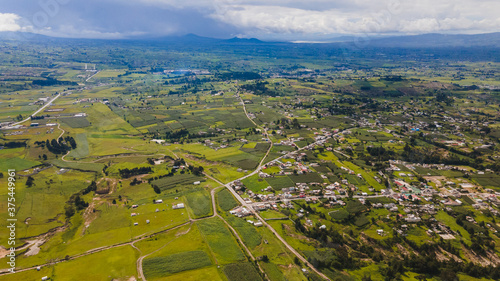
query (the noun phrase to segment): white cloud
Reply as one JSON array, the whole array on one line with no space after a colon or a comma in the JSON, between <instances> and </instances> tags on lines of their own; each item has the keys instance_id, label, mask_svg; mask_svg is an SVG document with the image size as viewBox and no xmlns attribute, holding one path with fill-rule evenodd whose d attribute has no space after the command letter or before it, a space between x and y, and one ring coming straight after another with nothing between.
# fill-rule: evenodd
<instances>
[{"instance_id":1,"label":"white cloud","mask_svg":"<svg viewBox=\"0 0 500 281\"><path fill-rule=\"evenodd\" d=\"M317 0L130 0L87 0L87 2L69 1L56 16L51 17L47 25L36 30L36 24L29 23L33 16L32 12L20 13L24 8L14 9L15 14L0 14L0 30L29 31L55 36L97 38L121 38L132 35L136 32L153 35L190 32L202 35L216 34L221 37L235 35L275 38L282 36L293 38L309 38L342 34L356 34L361 35L405 33L410 34L434 32L449 33L475 33L500 31L500 1L496 0ZM43 27L53 27L48 30Z\"/></svg>"},{"instance_id":2,"label":"white cloud","mask_svg":"<svg viewBox=\"0 0 500 281\"><path fill-rule=\"evenodd\" d=\"M18 20L21 18L17 15L12 13L0 13L0 31L17 31L21 30L21 26L18 24Z\"/></svg>"},{"instance_id":3,"label":"white cloud","mask_svg":"<svg viewBox=\"0 0 500 281\"><path fill-rule=\"evenodd\" d=\"M463 32L473 31L480 32L489 32L500 31L500 2L491 0L458 0L454 1L442 0L424 0L414 1L392 0L373 0L369 1L355 0L348 3L344 1L330 1L329 4L322 0L316 0L308 1L306 6L295 1L270 1L266 4L262 1L234 1L218 0L216 5L217 9L210 16L218 20L235 26L252 33L258 30L265 33L307 34L316 33L321 33L325 34L334 33L355 34L372 33L392 33ZM329 8L317 9L322 6ZM307 7L317 7L312 9Z\"/></svg>"},{"instance_id":4,"label":"white cloud","mask_svg":"<svg viewBox=\"0 0 500 281\"><path fill-rule=\"evenodd\" d=\"M189 8L193 8L204 9L209 8L213 6L214 1L210 0L137 0L135 1L149 5L151 5L166 8L173 8L178 9ZM127 2L131 1L129 0L123 0L121 1ZM224 0L226 2L230 2L225 0Z\"/></svg>"}]
</instances>

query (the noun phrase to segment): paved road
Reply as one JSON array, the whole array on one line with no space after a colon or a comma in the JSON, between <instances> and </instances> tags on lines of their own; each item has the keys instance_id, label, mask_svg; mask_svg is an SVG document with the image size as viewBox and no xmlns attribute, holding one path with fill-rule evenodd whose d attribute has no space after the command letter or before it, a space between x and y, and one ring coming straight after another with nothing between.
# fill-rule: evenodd
<instances>
[{"instance_id":1,"label":"paved road","mask_svg":"<svg viewBox=\"0 0 500 281\"><path fill-rule=\"evenodd\" d=\"M279 233L260 216L258 212L253 209L251 204L246 203L243 199L232 187L232 182L225 185L213 177L212 179L219 183L224 185L237 199L241 204L241 205L245 207L252 212L254 216L258 218L263 224L265 226L286 246L289 251L290 251L312 270L326 280L330 280L329 278L318 270L311 264L298 252L290 245L289 245L285 239L281 237Z\"/></svg>"},{"instance_id":2,"label":"paved road","mask_svg":"<svg viewBox=\"0 0 500 281\"><path fill-rule=\"evenodd\" d=\"M56 99L60 97L62 93L58 93L54 98L37 110L32 114L25 119L21 121L14 123L10 125L7 128L21 124L31 119L31 117L35 116L37 114L42 111L47 107L51 105Z\"/></svg>"},{"instance_id":3,"label":"paved road","mask_svg":"<svg viewBox=\"0 0 500 281\"><path fill-rule=\"evenodd\" d=\"M97 71L97 72L85 80L87 82L101 71Z\"/></svg>"}]
</instances>

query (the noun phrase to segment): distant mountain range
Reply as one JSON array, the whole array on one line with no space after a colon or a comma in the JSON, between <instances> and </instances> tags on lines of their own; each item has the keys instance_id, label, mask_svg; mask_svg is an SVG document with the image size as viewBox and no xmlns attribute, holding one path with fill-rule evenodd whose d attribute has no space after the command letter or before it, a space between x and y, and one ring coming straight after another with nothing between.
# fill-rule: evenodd
<instances>
[{"instance_id":1,"label":"distant mountain range","mask_svg":"<svg viewBox=\"0 0 500 281\"><path fill-rule=\"evenodd\" d=\"M500 48L500 32L468 35L462 34L440 34L434 33L430 34L380 37L367 37L345 36L330 39L323 42L308 42L306 41L300 42L306 44L315 44L320 43L333 46L338 45L345 47L362 45L364 47L391 48L433 48L456 47L487 47ZM265 44L269 45L280 44L297 44L290 42L273 42L263 41L253 38L240 38L222 39L199 36L194 34L188 34L181 36L169 36L153 38L120 39L110 40L109 41L138 41L173 44L180 45L205 45L234 44L238 45L247 44ZM45 40L56 41L65 40L76 41L80 40L85 41L93 40L102 41L108 41L104 39L72 39L46 36L38 34L18 32L0 32L0 40Z\"/></svg>"},{"instance_id":2,"label":"distant mountain range","mask_svg":"<svg viewBox=\"0 0 500 281\"><path fill-rule=\"evenodd\" d=\"M200 36L193 34L189 34L181 36L169 36L153 38L141 39L131 39L134 40L140 40L158 42L178 43L191 44L201 44L199 43L208 44L232 44L230 43L237 44L255 44L266 43L266 42L259 40L255 38L242 38L234 37L230 39L222 39L207 37Z\"/></svg>"}]
</instances>

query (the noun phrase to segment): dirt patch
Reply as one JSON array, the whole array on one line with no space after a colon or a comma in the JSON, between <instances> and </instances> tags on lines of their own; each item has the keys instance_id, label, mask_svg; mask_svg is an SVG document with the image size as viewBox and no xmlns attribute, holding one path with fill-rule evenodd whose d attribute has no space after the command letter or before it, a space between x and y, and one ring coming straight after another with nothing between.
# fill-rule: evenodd
<instances>
[{"instance_id":1,"label":"dirt patch","mask_svg":"<svg viewBox=\"0 0 500 281\"><path fill-rule=\"evenodd\" d=\"M204 159L199 158L195 156L188 154L183 154L183 156L184 158L192 160L198 162L202 164L202 166L213 166L220 165L223 163L215 161L211 161Z\"/></svg>"},{"instance_id":2,"label":"dirt patch","mask_svg":"<svg viewBox=\"0 0 500 281\"><path fill-rule=\"evenodd\" d=\"M435 256L437 261L442 262L449 261L449 258L447 257L441 252L436 251L435 254L437 255Z\"/></svg>"},{"instance_id":3,"label":"dirt patch","mask_svg":"<svg viewBox=\"0 0 500 281\"><path fill-rule=\"evenodd\" d=\"M287 235L293 238L298 239L304 240L311 243L314 243L314 240L303 235L301 235L293 233L289 225L283 224L284 229L286 234Z\"/></svg>"},{"instance_id":4,"label":"dirt patch","mask_svg":"<svg viewBox=\"0 0 500 281\"><path fill-rule=\"evenodd\" d=\"M5 257L6 256L11 252L2 246L0 246L0 259Z\"/></svg>"},{"instance_id":5,"label":"dirt patch","mask_svg":"<svg viewBox=\"0 0 500 281\"><path fill-rule=\"evenodd\" d=\"M435 183L437 187L441 187L442 185L442 181L446 181L447 178L444 176L423 176L423 178L427 180Z\"/></svg>"},{"instance_id":6,"label":"dirt patch","mask_svg":"<svg viewBox=\"0 0 500 281\"><path fill-rule=\"evenodd\" d=\"M489 260L481 256L477 255L472 251L467 249L463 246L462 245L462 250L464 254L465 257L472 262L476 264L478 264L484 267L488 266L489 265L493 265L493 263Z\"/></svg>"},{"instance_id":7,"label":"dirt patch","mask_svg":"<svg viewBox=\"0 0 500 281\"><path fill-rule=\"evenodd\" d=\"M409 256L410 254L410 253L406 248L401 245L402 244L397 243L396 246L398 249L400 253L401 254L405 256Z\"/></svg>"},{"instance_id":8,"label":"dirt patch","mask_svg":"<svg viewBox=\"0 0 500 281\"><path fill-rule=\"evenodd\" d=\"M25 253L25 256L32 256L38 254L40 250L40 246L44 243L46 242L46 237L42 236L40 239L36 239L27 241L25 243L22 247L16 248L16 252L23 251L27 249L29 250ZM5 257L6 255L10 253L10 251L5 248L1 246L0 247L0 259Z\"/></svg>"},{"instance_id":9,"label":"dirt patch","mask_svg":"<svg viewBox=\"0 0 500 281\"><path fill-rule=\"evenodd\" d=\"M190 224L190 227L185 231L179 231L174 235L177 237L187 234L191 229L192 224Z\"/></svg>"},{"instance_id":10,"label":"dirt patch","mask_svg":"<svg viewBox=\"0 0 500 281\"><path fill-rule=\"evenodd\" d=\"M444 83L438 82L427 82L429 83L425 83L422 85L426 88L439 89L446 89L453 88L453 86L452 85L448 85Z\"/></svg>"},{"instance_id":11,"label":"dirt patch","mask_svg":"<svg viewBox=\"0 0 500 281\"><path fill-rule=\"evenodd\" d=\"M462 259L461 259L455 255L450 253L446 251L440 247L439 248L439 249L443 255L444 255L449 259L447 260L452 259L456 262L462 263L463 262Z\"/></svg>"},{"instance_id":12,"label":"dirt patch","mask_svg":"<svg viewBox=\"0 0 500 281\"><path fill-rule=\"evenodd\" d=\"M29 249L25 254L25 256L33 256L39 253L40 251L40 246L45 243L45 240L41 239L37 239L39 240L27 241L30 243L32 243L30 247L29 245Z\"/></svg>"},{"instance_id":13,"label":"dirt patch","mask_svg":"<svg viewBox=\"0 0 500 281\"><path fill-rule=\"evenodd\" d=\"M101 194L107 194L105 193L111 194L117 190L117 184L118 180L117 179L109 178L102 178L96 183L98 192L101 191Z\"/></svg>"},{"instance_id":14,"label":"dirt patch","mask_svg":"<svg viewBox=\"0 0 500 281\"><path fill-rule=\"evenodd\" d=\"M497 255L497 254L490 251L487 251L487 256L490 260L491 262L495 267L500 265L500 256Z\"/></svg>"},{"instance_id":15,"label":"dirt patch","mask_svg":"<svg viewBox=\"0 0 500 281\"><path fill-rule=\"evenodd\" d=\"M92 201L89 205L85 210L82 216L84 220L84 224L85 226L82 230L82 234L80 235L84 235L86 229L92 222L94 220L98 217L98 212L94 212L94 211L97 207L103 203L104 202L100 201L101 198L99 197L94 197Z\"/></svg>"}]
</instances>

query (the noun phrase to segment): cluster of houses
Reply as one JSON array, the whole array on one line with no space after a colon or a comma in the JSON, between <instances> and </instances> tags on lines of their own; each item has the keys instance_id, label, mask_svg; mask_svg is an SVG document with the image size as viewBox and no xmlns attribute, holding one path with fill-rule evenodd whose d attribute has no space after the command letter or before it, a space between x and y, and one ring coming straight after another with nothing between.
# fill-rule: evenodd
<instances>
[{"instance_id":1,"label":"cluster of houses","mask_svg":"<svg viewBox=\"0 0 500 281\"><path fill-rule=\"evenodd\" d=\"M243 217L251 215L253 213L250 210L243 206L239 206L230 211L231 214L236 216L239 217Z\"/></svg>"}]
</instances>

